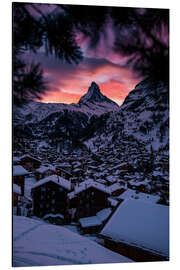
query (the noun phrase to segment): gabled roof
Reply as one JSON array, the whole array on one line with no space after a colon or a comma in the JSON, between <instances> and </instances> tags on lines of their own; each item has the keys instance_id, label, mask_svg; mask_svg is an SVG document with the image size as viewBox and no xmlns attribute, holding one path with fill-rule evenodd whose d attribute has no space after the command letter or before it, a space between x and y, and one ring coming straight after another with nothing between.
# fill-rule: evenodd
<instances>
[{"instance_id":1,"label":"gabled roof","mask_svg":"<svg viewBox=\"0 0 180 270\"><path fill-rule=\"evenodd\" d=\"M82 228L84 228L96 226L100 226L102 224L100 220L95 216L91 216L91 217L80 218L79 220L79 224L80 223Z\"/></svg>"},{"instance_id":2,"label":"gabled roof","mask_svg":"<svg viewBox=\"0 0 180 270\"><path fill-rule=\"evenodd\" d=\"M102 230L100 234L105 237L111 239L116 242L121 242L147 250L150 252L166 257L170 256L169 255L169 207L167 206L157 204L149 203L143 201L137 200L127 200L123 202L119 205L117 209Z\"/></svg>"},{"instance_id":3,"label":"gabled roof","mask_svg":"<svg viewBox=\"0 0 180 270\"><path fill-rule=\"evenodd\" d=\"M26 175L30 173L20 165L15 165L17 166L13 166L13 176L15 176Z\"/></svg>"},{"instance_id":4,"label":"gabled roof","mask_svg":"<svg viewBox=\"0 0 180 270\"><path fill-rule=\"evenodd\" d=\"M100 221L101 219L101 222L105 221L109 216L111 213L113 211L109 208L105 208L96 213L96 217L97 216Z\"/></svg>"},{"instance_id":5,"label":"gabled roof","mask_svg":"<svg viewBox=\"0 0 180 270\"><path fill-rule=\"evenodd\" d=\"M123 186L125 185L122 185L118 183L115 183L111 185L110 184L109 189L112 193L113 192L117 190L119 190L125 187Z\"/></svg>"},{"instance_id":6,"label":"gabled roof","mask_svg":"<svg viewBox=\"0 0 180 270\"><path fill-rule=\"evenodd\" d=\"M64 216L61 214L55 214L49 213L51 214L47 214L42 218L45 219L46 219L50 217L55 218L60 217L58 218L64 219Z\"/></svg>"},{"instance_id":7,"label":"gabled roof","mask_svg":"<svg viewBox=\"0 0 180 270\"><path fill-rule=\"evenodd\" d=\"M42 166L36 170L36 172L43 173L49 170L55 171L55 168L52 166Z\"/></svg>"},{"instance_id":8,"label":"gabled roof","mask_svg":"<svg viewBox=\"0 0 180 270\"><path fill-rule=\"evenodd\" d=\"M25 158L28 158L33 160L39 163L40 163L42 162L38 159L31 156L27 154L26 154L22 156L21 155L20 160L21 160Z\"/></svg>"},{"instance_id":9,"label":"gabled roof","mask_svg":"<svg viewBox=\"0 0 180 270\"><path fill-rule=\"evenodd\" d=\"M110 192L109 188L102 184L95 181L88 179L90 180L87 180L83 182L78 186L76 186L74 191L68 194L69 199L71 199L75 197L75 196L81 192L86 190L90 188L91 187L92 187L105 193L110 194L112 193Z\"/></svg>"},{"instance_id":10,"label":"gabled roof","mask_svg":"<svg viewBox=\"0 0 180 270\"><path fill-rule=\"evenodd\" d=\"M112 210L109 208L105 208L100 211L94 216L87 217L81 218L80 217L79 222L83 228L91 227L95 226L99 226L102 225L103 221L104 221L108 218L111 213Z\"/></svg>"},{"instance_id":11,"label":"gabled roof","mask_svg":"<svg viewBox=\"0 0 180 270\"><path fill-rule=\"evenodd\" d=\"M41 186L49 182L53 182L58 185L65 188L65 189L70 190L71 190L71 183L65 179L59 176L55 175L50 175L52 176L49 176L39 181L33 185L32 189L36 188L37 187Z\"/></svg>"}]
</instances>

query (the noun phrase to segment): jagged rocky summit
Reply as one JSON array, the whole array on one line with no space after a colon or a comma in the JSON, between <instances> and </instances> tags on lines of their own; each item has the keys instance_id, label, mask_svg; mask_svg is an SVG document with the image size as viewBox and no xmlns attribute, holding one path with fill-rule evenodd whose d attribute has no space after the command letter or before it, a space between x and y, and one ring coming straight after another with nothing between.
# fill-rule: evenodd
<instances>
[{"instance_id":1,"label":"jagged rocky summit","mask_svg":"<svg viewBox=\"0 0 180 270\"><path fill-rule=\"evenodd\" d=\"M113 105L113 106L118 108L119 106L113 101L102 94L98 85L94 82L92 82L90 87L89 88L87 93L81 97L78 104L82 104L93 103L109 103Z\"/></svg>"}]
</instances>

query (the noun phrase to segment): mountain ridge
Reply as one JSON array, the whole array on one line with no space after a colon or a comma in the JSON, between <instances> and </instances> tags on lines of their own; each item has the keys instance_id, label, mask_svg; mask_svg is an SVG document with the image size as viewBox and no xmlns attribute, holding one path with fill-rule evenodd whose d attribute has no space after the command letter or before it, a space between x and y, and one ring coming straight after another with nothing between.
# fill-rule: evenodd
<instances>
[{"instance_id":1,"label":"mountain ridge","mask_svg":"<svg viewBox=\"0 0 180 270\"><path fill-rule=\"evenodd\" d=\"M41 102L31 101L23 106L23 108L19 108L14 105L14 124L24 123L28 124L29 123L35 123L39 122L49 116L51 113L62 112L65 110L72 111L80 112L88 115L89 117L93 115L99 115L99 116L103 114L111 111L115 111L119 110L119 106L113 101L102 94L98 85L93 81L85 95L83 95L77 104L73 103L72 104L58 103L45 103Z\"/></svg>"}]
</instances>

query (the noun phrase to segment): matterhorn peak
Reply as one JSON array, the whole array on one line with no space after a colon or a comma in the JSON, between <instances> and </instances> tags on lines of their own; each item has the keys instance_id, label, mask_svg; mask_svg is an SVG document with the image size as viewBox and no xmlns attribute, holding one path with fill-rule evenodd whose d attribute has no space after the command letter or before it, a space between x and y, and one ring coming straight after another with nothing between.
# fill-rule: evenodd
<instances>
[{"instance_id":1,"label":"matterhorn peak","mask_svg":"<svg viewBox=\"0 0 180 270\"><path fill-rule=\"evenodd\" d=\"M92 89L93 87L93 90L97 90L100 91L100 89L98 85L99 84L95 84L97 83L93 81L91 84L91 85L88 90Z\"/></svg>"},{"instance_id":2,"label":"matterhorn peak","mask_svg":"<svg viewBox=\"0 0 180 270\"><path fill-rule=\"evenodd\" d=\"M83 95L79 101L79 104L96 103L104 103L102 102L110 103L117 106L118 108L118 105L110 99L103 95L100 90L99 86L94 81L90 84L92 85L88 88L88 91L84 96Z\"/></svg>"}]
</instances>

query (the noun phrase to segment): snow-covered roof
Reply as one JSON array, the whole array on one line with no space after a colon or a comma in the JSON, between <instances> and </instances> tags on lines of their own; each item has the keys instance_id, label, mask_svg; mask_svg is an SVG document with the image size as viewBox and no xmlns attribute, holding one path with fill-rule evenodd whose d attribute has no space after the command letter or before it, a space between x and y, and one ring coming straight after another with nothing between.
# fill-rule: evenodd
<instances>
[{"instance_id":1,"label":"snow-covered roof","mask_svg":"<svg viewBox=\"0 0 180 270\"><path fill-rule=\"evenodd\" d=\"M117 177L112 175L108 175L106 178L107 181L113 183L117 181Z\"/></svg>"},{"instance_id":2,"label":"snow-covered roof","mask_svg":"<svg viewBox=\"0 0 180 270\"><path fill-rule=\"evenodd\" d=\"M96 212L96 216L97 216L100 221L101 219L101 222L105 221L109 216L111 214L112 210L110 208L106 208L101 210L97 213Z\"/></svg>"},{"instance_id":3,"label":"snow-covered roof","mask_svg":"<svg viewBox=\"0 0 180 270\"><path fill-rule=\"evenodd\" d=\"M20 195L21 193L21 189L17 184L13 184L13 192L14 192Z\"/></svg>"},{"instance_id":4,"label":"snow-covered roof","mask_svg":"<svg viewBox=\"0 0 180 270\"><path fill-rule=\"evenodd\" d=\"M111 213L111 209L109 208L105 208L100 211L94 216L93 216L82 218L79 219L79 222L83 228L95 226L99 226L103 224L101 223L106 220L109 216Z\"/></svg>"},{"instance_id":5,"label":"snow-covered roof","mask_svg":"<svg viewBox=\"0 0 180 270\"><path fill-rule=\"evenodd\" d=\"M124 186L122 186L122 185L118 183L116 183L112 184L110 187L109 185L109 189L111 193L122 188L124 188Z\"/></svg>"},{"instance_id":6,"label":"snow-covered roof","mask_svg":"<svg viewBox=\"0 0 180 270\"><path fill-rule=\"evenodd\" d=\"M167 206L149 203L143 201L137 200L127 200L121 203L113 215L101 231L101 235L109 238L117 242L122 242L139 247L145 249L162 256L168 257L169 253L169 207Z\"/></svg>"},{"instance_id":7,"label":"snow-covered roof","mask_svg":"<svg viewBox=\"0 0 180 270\"><path fill-rule=\"evenodd\" d=\"M50 217L56 218L57 217L61 217L59 218L64 219L64 216L61 214L55 214L49 213L51 214L47 214L42 218L45 219L46 219Z\"/></svg>"},{"instance_id":8,"label":"snow-covered roof","mask_svg":"<svg viewBox=\"0 0 180 270\"><path fill-rule=\"evenodd\" d=\"M95 216L93 216L89 217L81 218L78 220L79 222L83 228L96 226L100 226L102 224L99 218Z\"/></svg>"},{"instance_id":9,"label":"snow-covered roof","mask_svg":"<svg viewBox=\"0 0 180 270\"><path fill-rule=\"evenodd\" d=\"M52 176L49 176L39 181L32 186L32 190L33 189L40 186L45 184L46 183L51 181L60 186L63 187L68 190L71 190L71 183L67 180L59 176L55 175L50 175Z\"/></svg>"},{"instance_id":10,"label":"snow-covered roof","mask_svg":"<svg viewBox=\"0 0 180 270\"><path fill-rule=\"evenodd\" d=\"M142 181L138 181L134 180L129 181L129 185L130 184L137 187L142 185L146 185L151 181L147 179L146 179Z\"/></svg>"},{"instance_id":11,"label":"snow-covered roof","mask_svg":"<svg viewBox=\"0 0 180 270\"><path fill-rule=\"evenodd\" d=\"M116 207L119 202L113 198L109 197L108 200L110 202L111 206L115 207L115 205Z\"/></svg>"},{"instance_id":12,"label":"snow-covered roof","mask_svg":"<svg viewBox=\"0 0 180 270\"><path fill-rule=\"evenodd\" d=\"M13 166L13 176L15 176L26 175L30 173L20 165L15 165L17 166Z\"/></svg>"},{"instance_id":13,"label":"snow-covered roof","mask_svg":"<svg viewBox=\"0 0 180 270\"><path fill-rule=\"evenodd\" d=\"M25 158L28 158L41 163L42 162L38 159L31 156L27 154L26 154L22 156L21 155L20 160L21 160Z\"/></svg>"},{"instance_id":14,"label":"snow-covered roof","mask_svg":"<svg viewBox=\"0 0 180 270\"><path fill-rule=\"evenodd\" d=\"M127 190L123 192L123 193L116 198L124 200L129 199L137 199L145 201L150 201L148 202L156 203L160 200L160 196L158 195L154 195L141 192L136 191L136 190L128 189Z\"/></svg>"},{"instance_id":15,"label":"snow-covered roof","mask_svg":"<svg viewBox=\"0 0 180 270\"><path fill-rule=\"evenodd\" d=\"M110 193L110 192L109 188L102 184L97 182L90 179L88 180L87 180L81 183L77 186L76 186L74 191L68 194L69 199L71 199L79 193L90 188L90 187L94 187L94 188L104 192L105 193L111 194Z\"/></svg>"},{"instance_id":16,"label":"snow-covered roof","mask_svg":"<svg viewBox=\"0 0 180 270\"><path fill-rule=\"evenodd\" d=\"M20 158L16 156L13 157L13 162L19 162L20 160Z\"/></svg>"},{"instance_id":17,"label":"snow-covered roof","mask_svg":"<svg viewBox=\"0 0 180 270\"><path fill-rule=\"evenodd\" d=\"M55 171L55 168L52 166L42 166L35 171L41 173L48 171L49 170Z\"/></svg>"},{"instance_id":18,"label":"snow-covered roof","mask_svg":"<svg viewBox=\"0 0 180 270\"><path fill-rule=\"evenodd\" d=\"M51 225L39 220L34 219L21 216L13 216L13 267L24 266L37 266L68 265L108 263L132 262L133 261L104 247L87 238L77 234L67 229L62 226Z\"/></svg>"}]
</instances>

